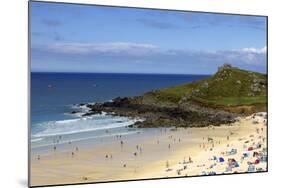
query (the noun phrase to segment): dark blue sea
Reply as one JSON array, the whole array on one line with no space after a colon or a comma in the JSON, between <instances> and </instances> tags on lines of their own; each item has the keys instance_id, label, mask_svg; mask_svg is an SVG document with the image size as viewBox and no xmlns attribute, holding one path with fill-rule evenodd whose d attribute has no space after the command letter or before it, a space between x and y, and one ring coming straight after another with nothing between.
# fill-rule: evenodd
<instances>
[{"instance_id":1,"label":"dark blue sea","mask_svg":"<svg viewBox=\"0 0 281 188\"><path fill-rule=\"evenodd\" d=\"M175 75L153 74L123 74L101 73L31 73L31 139L32 147L38 147L53 144L58 136L63 137L65 142L104 136L102 133L106 130L110 130L111 134L125 134L134 133L134 129L125 128L131 124L138 120L122 117L116 117L106 114L96 115L89 117L82 117L81 114L70 114L72 110L86 112L88 108L77 106L81 103L92 103L109 101L117 97L134 96L141 95L146 92L156 89L164 88L197 80L207 77L206 75Z\"/></svg>"}]
</instances>

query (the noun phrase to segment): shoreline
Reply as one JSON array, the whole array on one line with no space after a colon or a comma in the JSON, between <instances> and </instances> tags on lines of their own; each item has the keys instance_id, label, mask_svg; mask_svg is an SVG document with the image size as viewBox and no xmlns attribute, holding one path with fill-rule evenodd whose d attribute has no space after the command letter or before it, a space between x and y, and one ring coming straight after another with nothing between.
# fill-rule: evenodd
<instances>
[{"instance_id":1,"label":"shoreline","mask_svg":"<svg viewBox=\"0 0 281 188\"><path fill-rule=\"evenodd\" d=\"M248 172L248 166L247 162L254 161L255 157L248 157L241 162L241 156L246 149L244 142L248 140L247 146L254 143L261 142L262 148L266 148L266 126L263 121L253 124L253 119L242 118L232 125L224 125L216 127L190 128L160 128L148 129L136 135L124 136L121 138L114 137L103 139L103 142L95 143L91 140L85 143L87 147L80 146L79 143L74 143L63 151L59 148L55 151L51 150L45 154L41 155L39 160L38 155L34 149L31 156L31 185L60 184L111 181L170 177L202 175L227 173L242 172ZM229 172L224 172L227 165L227 158L237 158L236 162L240 164ZM228 156L222 155L222 153L234 148L237 150L235 155ZM225 158L223 164L214 160L209 160L214 154L217 158L221 157ZM266 162L260 163L255 166L260 170L266 171ZM78 145L79 149L76 150L74 145ZM258 127L260 132L256 133ZM192 163L187 162L191 159ZM206 174L202 174L205 170ZM254 135L254 137L249 136Z\"/></svg>"}]
</instances>

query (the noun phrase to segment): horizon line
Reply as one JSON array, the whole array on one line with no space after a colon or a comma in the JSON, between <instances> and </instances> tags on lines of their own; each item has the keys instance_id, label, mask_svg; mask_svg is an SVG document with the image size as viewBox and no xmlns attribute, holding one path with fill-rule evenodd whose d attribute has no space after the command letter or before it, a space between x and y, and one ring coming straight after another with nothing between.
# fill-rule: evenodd
<instances>
[{"instance_id":1,"label":"horizon line","mask_svg":"<svg viewBox=\"0 0 281 188\"><path fill-rule=\"evenodd\" d=\"M61 74L59 73L68 74L134 74L151 75L202 75L209 76L214 74L215 73L205 74L195 74L189 73L191 74L187 73L138 73L122 72L67 72L53 71L55 72L49 71L30 71L30 73L56 73Z\"/></svg>"}]
</instances>

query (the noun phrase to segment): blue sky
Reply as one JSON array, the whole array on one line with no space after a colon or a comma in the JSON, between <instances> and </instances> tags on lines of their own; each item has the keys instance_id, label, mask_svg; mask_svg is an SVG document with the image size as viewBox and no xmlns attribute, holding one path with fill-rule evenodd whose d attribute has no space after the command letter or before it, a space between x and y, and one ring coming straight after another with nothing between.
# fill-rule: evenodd
<instances>
[{"instance_id":1,"label":"blue sky","mask_svg":"<svg viewBox=\"0 0 281 188\"><path fill-rule=\"evenodd\" d=\"M31 2L31 72L87 72L132 73L191 74L213 74L219 66L226 62L241 68L261 72L266 72L266 17L186 12L143 9L77 5L53 3Z\"/></svg>"}]
</instances>

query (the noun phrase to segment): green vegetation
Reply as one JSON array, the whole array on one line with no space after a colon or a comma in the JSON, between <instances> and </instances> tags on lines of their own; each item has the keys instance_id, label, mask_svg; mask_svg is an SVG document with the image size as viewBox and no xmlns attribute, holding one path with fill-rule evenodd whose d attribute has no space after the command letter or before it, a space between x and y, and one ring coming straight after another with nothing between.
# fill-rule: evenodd
<instances>
[{"instance_id":1,"label":"green vegetation","mask_svg":"<svg viewBox=\"0 0 281 188\"><path fill-rule=\"evenodd\" d=\"M266 107L267 99L267 76L263 74L239 69L227 64L222 67L220 67L217 73L212 76L205 79L186 84L180 85L173 87L162 89L147 93L146 95L152 97L159 102L166 102L173 103L177 104L182 103L189 101L195 102L205 106L214 107L220 107L241 106L243 105L262 106Z\"/></svg>"}]
</instances>

